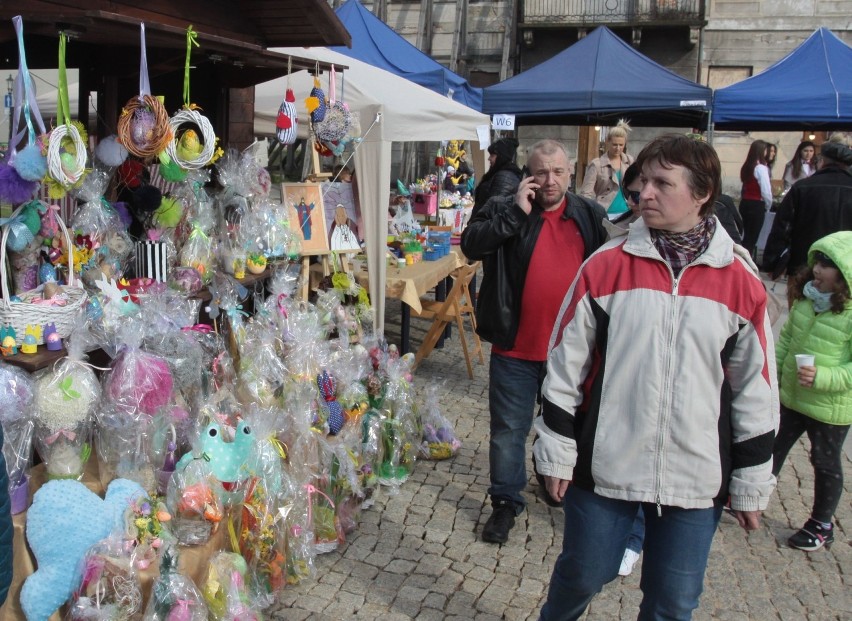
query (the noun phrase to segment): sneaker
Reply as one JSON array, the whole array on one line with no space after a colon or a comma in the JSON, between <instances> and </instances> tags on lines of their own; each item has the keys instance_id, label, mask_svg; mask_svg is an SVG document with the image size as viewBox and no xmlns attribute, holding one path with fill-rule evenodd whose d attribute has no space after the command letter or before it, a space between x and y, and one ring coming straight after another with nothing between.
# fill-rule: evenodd
<instances>
[{"instance_id":1,"label":"sneaker","mask_svg":"<svg viewBox=\"0 0 852 621\"><path fill-rule=\"evenodd\" d=\"M532 459L532 463L535 477L540 489L540 495L546 504L551 507L561 507L562 503L553 498L547 490L545 479L537 470L535 457L533 454Z\"/></svg>"},{"instance_id":2,"label":"sneaker","mask_svg":"<svg viewBox=\"0 0 852 621\"><path fill-rule=\"evenodd\" d=\"M515 521L516 511L514 503L510 500L498 499L493 499L492 504L493 510L482 531L482 540L486 542L502 544L508 540L509 531L514 527Z\"/></svg>"},{"instance_id":3,"label":"sneaker","mask_svg":"<svg viewBox=\"0 0 852 621\"><path fill-rule=\"evenodd\" d=\"M833 528L826 529L819 523L810 518L803 527L788 539L788 543L790 547L805 551L815 551L823 547L830 548L834 541L834 537Z\"/></svg>"},{"instance_id":4,"label":"sneaker","mask_svg":"<svg viewBox=\"0 0 852 621\"><path fill-rule=\"evenodd\" d=\"M632 572L635 565L640 557L639 553L628 548L626 548L624 554L618 573L621 576L629 576Z\"/></svg>"}]
</instances>

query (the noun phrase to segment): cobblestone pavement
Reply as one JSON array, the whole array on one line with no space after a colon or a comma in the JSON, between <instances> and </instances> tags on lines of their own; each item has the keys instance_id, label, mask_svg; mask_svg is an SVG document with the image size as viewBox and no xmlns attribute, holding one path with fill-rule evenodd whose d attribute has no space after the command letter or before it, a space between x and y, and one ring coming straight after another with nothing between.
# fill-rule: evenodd
<instances>
[{"instance_id":1,"label":"cobblestone pavement","mask_svg":"<svg viewBox=\"0 0 852 621\"><path fill-rule=\"evenodd\" d=\"M464 447L454 459L441 462L418 461L414 473L395 496L381 494L374 507L363 512L358 529L339 550L316 558L317 578L287 590L269 616L273 619L300 620L376 619L384 621L429 620L536 620L562 540L563 518L561 509L550 508L536 497L539 488L532 476L527 490L528 510L520 516L507 544L500 546L481 542L478 535L491 510L487 499L489 430L487 364L489 347L485 344L486 366L475 365L475 380L469 380L456 334L442 350L435 350L416 372L415 383L419 394L428 383L439 382L443 412L454 424ZM792 450L760 530L746 535L731 517L724 515L713 543L701 604L694 620L778 620L839 621L852 619L852 464L847 451L845 492L837 515L836 542L831 549L808 554L786 547L786 539L807 520L812 499L813 474L804 442ZM636 619L640 598L641 561L631 576L614 580L593 601L586 616L588 620ZM398 303L389 299L388 340L399 342ZM418 346L428 325L425 321L412 319L412 345Z\"/></svg>"}]
</instances>

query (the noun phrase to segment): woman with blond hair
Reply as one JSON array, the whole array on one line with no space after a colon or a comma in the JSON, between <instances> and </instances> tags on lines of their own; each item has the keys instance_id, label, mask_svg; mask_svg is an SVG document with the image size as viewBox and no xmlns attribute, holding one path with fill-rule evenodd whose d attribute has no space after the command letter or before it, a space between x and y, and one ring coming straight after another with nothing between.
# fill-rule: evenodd
<instances>
[{"instance_id":1,"label":"woman with blond hair","mask_svg":"<svg viewBox=\"0 0 852 621\"><path fill-rule=\"evenodd\" d=\"M627 136L631 128L626 121L620 120L617 125L609 130L606 141L606 152L589 163L579 194L596 201L607 210L607 214L610 219L614 219L628 211L628 206L621 190L623 175L633 160L626 152Z\"/></svg>"}]
</instances>

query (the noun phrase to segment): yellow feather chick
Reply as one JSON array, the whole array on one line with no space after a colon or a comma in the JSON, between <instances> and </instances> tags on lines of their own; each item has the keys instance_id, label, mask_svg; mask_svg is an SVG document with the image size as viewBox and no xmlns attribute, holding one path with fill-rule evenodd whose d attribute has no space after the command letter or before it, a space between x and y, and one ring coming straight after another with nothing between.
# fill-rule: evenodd
<instances>
[{"instance_id":1,"label":"yellow feather chick","mask_svg":"<svg viewBox=\"0 0 852 621\"><path fill-rule=\"evenodd\" d=\"M196 159L200 154L203 148L197 133L192 129L186 129L183 133L177 143L176 152L180 159L186 161L191 161Z\"/></svg>"}]
</instances>

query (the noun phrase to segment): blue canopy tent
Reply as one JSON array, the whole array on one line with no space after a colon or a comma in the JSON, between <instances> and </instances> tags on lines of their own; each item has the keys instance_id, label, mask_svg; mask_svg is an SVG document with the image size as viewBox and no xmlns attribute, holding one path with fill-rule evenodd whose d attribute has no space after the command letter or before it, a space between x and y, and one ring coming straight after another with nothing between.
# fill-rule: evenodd
<instances>
[{"instance_id":1,"label":"blue canopy tent","mask_svg":"<svg viewBox=\"0 0 852 621\"><path fill-rule=\"evenodd\" d=\"M852 48L826 28L820 28L791 53L784 58L757 75L716 91L712 115L715 128L729 130L762 130L843 129L852 126Z\"/></svg>"},{"instance_id":2,"label":"blue canopy tent","mask_svg":"<svg viewBox=\"0 0 852 621\"><path fill-rule=\"evenodd\" d=\"M621 117L627 117L635 126L705 127L711 100L711 90L675 74L635 50L606 27L601 26L568 48L546 61L495 85L483 89L483 112L490 114L515 114L517 125L612 125Z\"/></svg>"},{"instance_id":3,"label":"blue canopy tent","mask_svg":"<svg viewBox=\"0 0 852 621\"><path fill-rule=\"evenodd\" d=\"M336 46L328 48L334 51L359 60L407 79L424 87L445 96L451 95L452 99L477 111L481 111L482 99L482 89L470 86L465 79L451 71L419 50L370 12L357 0L349 0L334 12L352 36L352 47Z\"/></svg>"}]
</instances>

